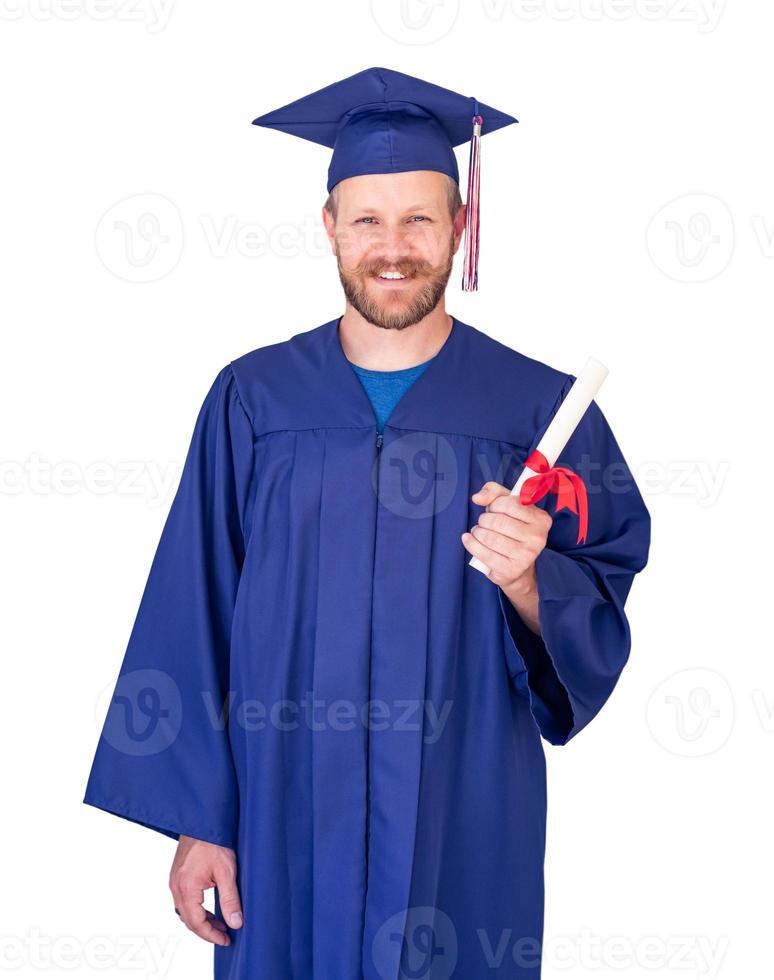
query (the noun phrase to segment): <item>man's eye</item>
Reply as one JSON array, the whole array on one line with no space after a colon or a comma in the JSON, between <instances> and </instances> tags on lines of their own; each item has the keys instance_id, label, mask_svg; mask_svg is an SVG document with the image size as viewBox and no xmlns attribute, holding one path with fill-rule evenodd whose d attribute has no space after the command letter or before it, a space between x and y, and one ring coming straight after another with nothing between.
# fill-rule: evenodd
<instances>
[{"instance_id":1,"label":"man's eye","mask_svg":"<svg viewBox=\"0 0 774 980\"><path fill-rule=\"evenodd\" d=\"M414 222L424 222L428 220L427 216L423 215L414 215L410 220Z\"/></svg>"},{"instance_id":2,"label":"man's eye","mask_svg":"<svg viewBox=\"0 0 774 980\"><path fill-rule=\"evenodd\" d=\"M369 223L375 221L374 217L369 216L367 217L363 217L359 219L356 220L356 223Z\"/></svg>"}]
</instances>

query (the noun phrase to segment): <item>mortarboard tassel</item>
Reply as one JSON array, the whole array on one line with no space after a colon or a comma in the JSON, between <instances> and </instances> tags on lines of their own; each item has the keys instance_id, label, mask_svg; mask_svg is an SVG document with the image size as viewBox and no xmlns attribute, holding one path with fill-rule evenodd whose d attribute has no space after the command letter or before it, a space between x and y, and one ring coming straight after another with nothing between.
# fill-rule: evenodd
<instances>
[{"instance_id":1,"label":"mortarboard tassel","mask_svg":"<svg viewBox=\"0 0 774 980\"><path fill-rule=\"evenodd\" d=\"M463 291L476 291L478 287L478 265L480 218L480 148L483 117L477 113L479 103L475 102L476 114L472 117L473 131L470 143L470 157L469 162L463 275L462 287Z\"/></svg>"}]
</instances>

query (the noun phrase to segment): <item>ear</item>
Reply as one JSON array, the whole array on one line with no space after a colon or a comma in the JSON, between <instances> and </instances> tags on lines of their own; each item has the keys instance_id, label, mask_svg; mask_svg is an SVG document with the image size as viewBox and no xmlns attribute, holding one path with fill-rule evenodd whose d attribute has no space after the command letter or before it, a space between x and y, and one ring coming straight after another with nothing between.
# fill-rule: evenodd
<instances>
[{"instance_id":1,"label":"ear","mask_svg":"<svg viewBox=\"0 0 774 980\"><path fill-rule=\"evenodd\" d=\"M467 208L467 204L462 204L458 209L453 223L454 233L454 247L453 251L455 255L459 249L464 234L466 221Z\"/></svg>"},{"instance_id":2,"label":"ear","mask_svg":"<svg viewBox=\"0 0 774 980\"><path fill-rule=\"evenodd\" d=\"M322 218L326 234L330 243L332 252L335 254L335 221L330 211L324 206L322 208Z\"/></svg>"}]
</instances>

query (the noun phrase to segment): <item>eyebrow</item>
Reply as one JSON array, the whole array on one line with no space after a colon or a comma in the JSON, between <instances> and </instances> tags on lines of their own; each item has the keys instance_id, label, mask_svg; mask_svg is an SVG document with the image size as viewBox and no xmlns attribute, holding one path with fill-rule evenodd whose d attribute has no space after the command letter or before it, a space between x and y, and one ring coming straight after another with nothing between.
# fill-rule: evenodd
<instances>
[{"instance_id":1,"label":"eyebrow","mask_svg":"<svg viewBox=\"0 0 774 980\"><path fill-rule=\"evenodd\" d=\"M426 203L417 203L409 206L404 209L406 211L431 210L433 206ZM369 213L374 214L379 213L377 208L369 207L356 207L352 210L361 213Z\"/></svg>"}]
</instances>

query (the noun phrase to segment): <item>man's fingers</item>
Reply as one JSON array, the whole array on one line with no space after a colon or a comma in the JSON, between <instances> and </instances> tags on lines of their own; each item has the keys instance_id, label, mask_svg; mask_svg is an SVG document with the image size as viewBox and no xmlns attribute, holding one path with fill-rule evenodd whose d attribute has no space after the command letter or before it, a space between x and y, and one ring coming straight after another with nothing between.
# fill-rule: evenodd
<instances>
[{"instance_id":1,"label":"man's fingers","mask_svg":"<svg viewBox=\"0 0 774 980\"><path fill-rule=\"evenodd\" d=\"M477 502L481 504L485 501L490 502L497 498L497 497L510 494L510 489L493 481L487 481L478 492L472 495L472 499L479 498Z\"/></svg>"},{"instance_id":2,"label":"man's fingers","mask_svg":"<svg viewBox=\"0 0 774 980\"><path fill-rule=\"evenodd\" d=\"M185 879L176 881L172 887L172 891L176 907L179 911L180 919L189 930L204 940L216 944L225 946L230 944L230 939L223 929L215 928L216 918L203 907L204 896L203 889Z\"/></svg>"},{"instance_id":3,"label":"man's fingers","mask_svg":"<svg viewBox=\"0 0 774 980\"><path fill-rule=\"evenodd\" d=\"M201 916L197 915L195 920L191 923L186 923L191 931L204 940L218 945L225 946L230 945L231 941L225 930L223 924L219 922L213 914L200 907Z\"/></svg>"},{"instance_id":4,"label":"man's fingers","mask_svg":"<svg viewBox=\"0 0 774 980\"><path fill-rule=\"evenodd\" d=\"M550 526L552 519L546 511L534 504L525 504L516 496L510 494L506 497L500 496L494 500L487 508L487 512L503 513L519 521L529 524L545 522Z\"/></svg>"},{"instance_id":5,"label":"man's fingers","mask_svg":"<svg viewBox=\"0 0 774 980\"><path fill-rule=\"evenodd\" d=\"M189 902L184 906L178 906L181 910L181 918L188 929L204 940L222 946L230 945L230 940L222 923L219 923L215 916L204 908L202 904L193 905Z\"/></svg>"},{"instance_id":6,"label":"man's fingers","mask_svg":"<svg viewBox=\"0 0 774 980\"><path fill-rule=\"evenodd\" d=\"M519 542L526 542L529 538L529 529L525 523L514 519L507 514L485 511L478 516L478 526L498 533Z\"/></svg>"},{"instance_id":7,"label":"man's fingers","mask_svg":"<svg viewBox=\"0 0 774 980\"><path fill-rule=\"evenodd\" d=\"M218 900L221 913L226 924L233 929L241 928L243 921L241 903L236 878L235 868L230 864L223 864L214 870L215 883L218 890Z\"/></svg>"},{"instance_id":8,"label":"man's fingers","mask_svg":"<svg viewBox=\"0 0 774 980\"><path fill-rule=\"evenodd\" d=\"M467 551L490 568L490 578L497 582L498 577L507 580L511 568L508 559L484 545L473 535L467 532L462 537L462 541Z\"/></svg>"},{"instance_id":9,"label":"man's fingers","mask_svg":"<svg viewBox=\"0 0 774 980\"><path fill-rule=\"evenodd\" d=\"M178 873L172 876L170 883L170 889L172 893L175 907L182 921L187 925L192 916L196 914L197 908L203 912L202 906L204 895L203 888L197 884L197 880L191 877L190 873Z\"/></svg>"},{"instance_id":10,"label":"man's fingers","mask_svg":"<svg viewBox=\"0 0 774 980\"><path fill-rule=\"evenodd\" d=\"M511 559L515 557L515 551L518 546L518 541L512 538L493 530L488 529L477 524L470 530L473 537L492 551L497 553L507 559Z\"/></svg>"},{"instance_id":11,"label":"man's fingers","mask_svg":"<svg viewBox=\"0 0 774 980\"><path fill-rule=\"evenodd\" d=\"M205 912L208 921L217 931L223 934L227 934L227 927L224 922L223 922L212 913L208 911Z\"/></svg>"},{"instance_id":12,"label":"man's fingers","mask_svg":"<svg viewBox=\"0 0 774 980\"><path fill-rule=\"evenodd\" d=\"M205 941L224 946L230 945L231 939L228 933L228 928L238 929L242 923L241 905L236 882L236 856L233 850L181 835L170 875L169 884L176 908L184 925ZM225 922L204 908L204 890L215 886L218 910L225 917Z\"/></svg>"},{"instance_id":13,"label":"man's fingers","mask_svg":"<svg viewBox=\"0 0 774 980\"><path fill-rule=\"evenodd\" d=\"M504 486L490 480L477 493L472 495L472 500L479 505L485 505L485 513L501 513L526 524L545 524L550 528L552 521L551 516L543 509L532 504L523 504L518 495L514 495Z\"/></svg>"},{"instance_id":14,"label":"man's fingers","mask_svg":"<svg viewBox=\"0 0 774 980\"><path fill-rule=\"evenodd\" d=\"M203 889L189 879L181 875L173 888L173 895L175 899L175 905L184 924L193 931L205 920L205 911L203 907L204 894Z\"/></svg>"}]
</instances>

